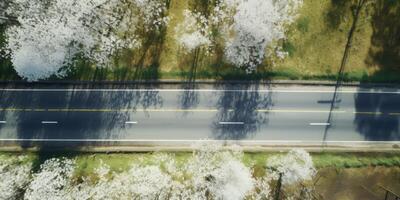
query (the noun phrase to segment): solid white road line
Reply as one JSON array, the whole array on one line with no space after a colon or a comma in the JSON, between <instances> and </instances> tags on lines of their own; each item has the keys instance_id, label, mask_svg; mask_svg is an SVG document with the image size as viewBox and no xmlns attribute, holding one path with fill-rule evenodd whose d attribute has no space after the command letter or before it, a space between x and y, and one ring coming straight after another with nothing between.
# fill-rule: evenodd
<instances>
[{"instance_id":1,"label":"solid white road line","mask_svg":"<svg viewBox=\"0 0 400 200\"><path fill-rule=\"evenodd\" d=\"M310 123L311 126L330 126L330 123Z\"/></svg>"},{"instance_id":2,"label":"solid white road line","mask_svg":"<svg viewBox=\"0 0 400 200\"><path fill-rule=\"evenodd\" d=\"M43 121L40 123L45 124L58 124L58 122L56 121Z\"/></svg>"},{"instance_id":3,"label":"solid white road line","mask_svg":"<svg viewBox=\"0 0 400 200\"><path fill-rule=\"evenodd\" d=\"M354 143L361 144L396 144L400 143L400 141L339 141L335 140L331 141L326 141L304 140L200 140L202 139L196 140L162 140L140 139L61 139L63 138L57 139L1 139L0 137L0 141L15 142L23 141L40 142L191 142L189 143L198 142L220 142L225 144L228 142L243 144L250 143L268 143L277 144L282 143L280 144L297 143L311 143L320 144L321 142L328 143L335 143L350 144Z\"/></svg>"},{"instance_id":4,"label":"solid white road line","mask_svg":"<svg viewBox=\"0 0 400 200\"><path fill-rule=\"evenodd\" d=\"M267 92L276 93L334 93L334 90L306 90L302 89L298 90L282 89L268 89L254 90L250 89L246 90L237 89L239 90L231 89L226 90L220 89L20 89L4 88L0 88L0 91L14 91L19 92L17 91L23 92L27 91L28 92L183 92L187 91L192 92L250 92L269 93ZM400 90L390 91L381 91L359 90L353 90L341 90L336 93L349 93L353 94L357 93L376 94L400 94Z\"/></svg>"},{"instance_id":5,"label":"solid white road line","mask_svg":"<svg viewBox=\"0 0 400 200\"><path fill-rule=\"evenodd\" d=\"M220 125L244 125L244 122L219 122Z\"/></svg>"},{"instance_id":6,"label":"solid white road line","mask_svg":"<svg viewBox=\"0 0 400 200\"><path fill-rule=\"evenodd\" d=\"M136 121L129 121L125 122L125 124L138 124L138 122Z\"/></svg>"},{"instance_id":7,"label":"solid white road line","mask_svg":"<svg viewBox=\"0 0 400 200\"><path fill-rule=\"evenodd\" d=\"M5 121L0 121L0 124L4 124L8 122Z\"/></svg>"}]
</instances>

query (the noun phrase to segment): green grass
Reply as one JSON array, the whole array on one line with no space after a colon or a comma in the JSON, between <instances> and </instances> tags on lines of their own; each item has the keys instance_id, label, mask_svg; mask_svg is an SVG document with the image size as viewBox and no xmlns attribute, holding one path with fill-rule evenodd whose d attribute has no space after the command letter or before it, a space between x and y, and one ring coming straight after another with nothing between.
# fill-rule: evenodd
<instances>
[{"instance_id":1,"label":"green grass","mask_svg":"<svg viewBox=\"0 0 400 200\"><path fill-rule=\"evenodd\" d=\"M313 154L313 159L314 163L317 168L331 167L340 168L354 168L370 166L384 166L389 167L396 166L400 166L400 154L380 153L376 153L372 154L368 153L321 153L317 154Z\"/></svg>"},{"instance_id":2,"label":"green grass","mask_svg":"<svg viewBox=\"0 0 400 200\"><path fill-rule=\"evenodd\" d=\"M304 74L294 70L288 69L280 70L248 74L242 71L236 70L222 72L201 70L196 73L196 79L199 80L324 80L337 81L338 75L332 72L327 73L313 74ZM190 74L189 72L181 71L177 71L157 72L157 77L153 76L154 69L144 70L141 74L141 78L137 78L132 74L123 69L120 68L114 71L105 69L96 70L90 68L80 75L72 75L67 78L59 77L52 77L46 80L56 80L93 81L120 81L143 80L174 79L184 81ZM345 72L342 78L343 81L350 82L354 81L368 83L400 83L400 76L389 71L380 73L373 76L368 76L367 71L359 71ZM12 67L2 68L0 66L0 80L21 80ZM123 78L117 74L124 74Z\"/></svg>"},{"instance_id":3,"label":"green grass","mask_svg":"<svg viewBox=\"0 0 400 200\"><path fill-rule=\"evenodd\" d=\"M26 158L22 160L21 161L22 164L33 163L37 160L37 155L33 153L8 153L0 152L0 161L3 160L15 158L18 156L23 156Z\"/></svg>"},{"instance_id":4,"label":"green grass","mask_svg":"<svg viewBox=\"0 0 400 200\"><path fill-rule=\"evenodd\" d=\"M303 33L304 33L308 32L310 24L310 19L307 17L302 17L298 19L297 25L297 29Z\"/></svg>"}]
</instances>

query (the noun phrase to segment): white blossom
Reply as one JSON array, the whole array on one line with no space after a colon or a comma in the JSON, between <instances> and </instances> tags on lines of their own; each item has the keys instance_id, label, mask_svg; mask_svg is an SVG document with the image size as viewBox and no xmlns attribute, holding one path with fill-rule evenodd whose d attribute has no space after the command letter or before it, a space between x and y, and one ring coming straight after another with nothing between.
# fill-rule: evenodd
<instances>
[{"instance_id":1,"label":"white blossom","mask_svg":"<svg viewBox=\"0 0 400 200\"><path fill-rule=\"evenodd\" d=\"M54 158L45 161L40 167L40 171L32 176L33 178L28 187L25 193L25 200L62 200L69 196L69 190L74 169L74 161L67 159L58 159Z\"/></svg>"},{"instance_id":2,"label":"white blossom","mask_svg":"<svg viewBox=\"0 0 400 200\"><path fill-rule=\"evenodd\" d=\"M129 187L125 187L124 191L128 196L137 197L140 199L156 199L157 197L161 199L167 199L168 194L170 185L172 180L170 176L166 173L162 172L158 166L148 166L142 167L138 166L134 166L129 170L128 174L121 174L116 177L116 180L124 180L121 184L125 184ZM125 177L130 177L127 179L123 178Z\"/></svg>"},{"instance_id":3,"label":"white blossom","mask_svg":"<svg viewBox=\"0 0 400 200\"><path fill-rule=\"evenodd\" d=\"M271 196L271 189L269 184L271 180L271 178L267 176L265 177L257 178L254 182L255 187L253 191L250 194L251 199L256 200L260 200L269 199L267 198Z\"/></svg>"},{"instance_id":4,"label":"white blossom","mask_svg":"<svg viewBox=\"0 0 400 200\"><path fill-rule=\"evenodd\" d=\"M302 5L302 0L218 0L207 17L203 14L195 10L194 11L184 10L184 21L176 26L176 37L179 44L187 49L189 52L198 47L212 47L216 41L212 34L212 28L216 28L220 36L219 40L225 44L225 56L228 61L238 67L243 68L249 73L254 71L258 65L263 62L267 49L274 49L278 45L278 41L285 38L285 28L295 20L298 8ZM277 57L283 59L287 54L282 51L276 51Z\"/></svg>"},{"instance_id":5,"label":"white blossom","mask_svg":"<svg viewBox=\"0 0 400 200\"><path fill-rule=\"evenodd\" d=\"M168 24L170 18L164 14L167 12L167 6L164 0L134 0L138 8L140 8L140 13L146 26L144 27L148 30L153 29L157 29Z\"/></svg>"},{"instance_id":6,"label":"white blossom","mask_svg":"<svg viewBox=\"0 0 400 200\"><path fill-rule=\"evenodd\" d=\"M18 193L23 191L24 187L29 181L31 165L32 164L24 162L27 158L24 156L19 156L11 158L7 158L3 156L0 156L0 199L5 199L10 200L17 199Z\"/></svg>"},{"instance_id":7,"label":"white blossom","mask_svg":"<svg viewBox=\"0 0 400 200\"><path fill-rule=\"evenodd\" d=\"M189 52L201 46L208 46L212 44L209 38L209 26L205 17L198 13L195 13L188 10L184 10L184 21L176 27L176 32L178 43L189 51Z\"/></svg>"},{"instance_id":8,"label":"white blossom","mask_svg":"<svg viewBox=\"0 0 400 200\"><path fill-rule=\"evenodd\" d=\"M240 160L240 155L227 151L221 151L219 144L212 144L200 143L199 149L194 152L192 160L191 158L186 167L186 171L192 178L188 183L192 189L190 192L194 199L208 199L208 194L215 199L230 199L235 200L244 199L247 193L253 189L253 180L250 171Z\"/></svg>"},{"instance_id":9,"label":"white blossom","mask_svg":"<svg viewBox=\"0 0 400 200\"><path fill-rule=\"evenodd\" d=\"M166 24L169 19L162 14L166 11L166 6L159 1L141 0L126 1L122 0L51 0L47 1L35 0L15 0L12 5L8 8L8 12L18 17L19 25L9 27L6 32L7 47L11 52L11 59L18 74L30 81L47 78L52 75L63 76L66 71L61 68L71 63L74 56L80 53L100 67L110 66L113 56L126 47L132 49L141 46L136 32L139 21L144 20L145 30L148 31Z\"/></svg>"},{"instance_id":10,"label":"white blossom","mask_svg":"<svg viewBox=\"0 0 400 200\"><path fill-rule=\"evenodd\" d=\"M229 24L231 16L230 16L233 12L233 5L229 4L228 0L218 0L213 3L213 7L209 14L207 14L207 18L204 13L194 10L185 9L183 14L185 19L175 28L176 32L176 37L179 45L183 46L189 52L199 47L204 47L209 48L213 46L216 41L213 37L212 28L216 29L224 36L228 35L230 24ZM218 38L223 40L226 38Z\"/></svg>"},{"instance_id":11,"label":"white blossom","mask_svg":"<svg viewBox=\"0 0 400 200\"><path fill-rule=\"evenodd\" d=\"M284 51L281 47L278 47L275 51L275 53L277 57L277 58L282 59L286 58L289 54L289 53Z\"/></svg>"},{"instance_id":12,"label":"white blossom","mask_svg":"<svg viewBox=\"0 0 400 200\"><path fill-rule=\"evenodd\" d=\"M267 48L275 45L275 42L285 38L285 26L291 23L296 16L295 13L301 4L302 0L232 0L227 1L234 1L233 5L237 5L236 9L236 13L233 17L234 21L232 27L234 34L227 42L225 52L227 60L239 67L245 67L247 72L251 72L255 70L257 66L263 62L264 56Z\"/></svg>"},{"instance_id":13,"label":"white blossom","mask_svg":"<svg viewBox=\"0 0 400 200\"><path fill-rule=\"evenodd\" d=\"M175 184L170 175L162 171L159 166L153 165L146 166L134 165L128 171L120 173L114 173L110 174L109 167L103 164L97 171L99 179L98 183L92 184L85 182L75 187L74 189L78 197L73 198L85 197L84 199L158 199L168 199L171 190L170 188ZM107 174L112 176L111 178L107 177Z\"/></svg>"},{"instance_id":14,"label":"white blossom","mask_svg":"<svg viewBox=\"0 0 400 200\"><path fill-rule=\"evenodd\" d=\"M130 199L134 198L141 199L198 199L198 200L211 198L216 199L230 199L235 200L244 199L249 191L253 189L253 180L249 168L244 165L239 159L241 153L235 152L221 151L220 146L202 145L185 164L180 168L171 156L164 154L156 155L157 162L149 165L143 166L136 164L131 167L127 172L117 173L110 173L108 166L102 166L96 170L99 180L95 185L85 182L76 187L73 193L80 197L85 197L85 199ZM112 178L106 176L112 174Z\"/></svg>"},{"instance_id":15,"label":"white blossom","mask_svg":"<svg viewBox=\"0 0 400 200\"><path fill-rule=\"evenodd\" d=\"M266 163L269 175L275 179L278 179L281 174L282 176L282 185L289 185L305 181L310 180L315 176L316 170L313 165L312 157L305 151L301 149L295 149L290 151L287 155L283 156L274 156L268 159Z\"/></svg>"},{"instance_id":16,"label":"white blossom","mask_svg":"<svg viewBox=\"0 0 400 200\"><path fill-rule=\"evenodd\" d=\"M251 167L246 166L242 161L243 157L243 152L239 146L225 150L221 144L207 141L196 143L195 149L191 157L181 163L177 161L173 154L157 153L150 158L137 159L128 170L114 171L108 165L101 161L99 166L94 170L93 176L87 177L79 177L79 183L74 178L75 161L68 159L49 159L44 162L37 173L33 174L30 181L30 164L22 165L24 158L18 157L12 160L0 159L0 199L15 199L19 191L26 189L24 198L28 200L38 199L43 200L65 200L84 200L143 199L177 200L186 199L207 200L211 199L216 200L228 199L233 200L251 199L258 200L271 198L271 181L278 180L281 174L283 186L290 186L297 183L302 183L313 178L316 172L309 154L303 150L296 149L291 151L286 155L278 155L270 157L266 163L266 176L254 178L251 172ZM299 195L299 191L312 192L312 188L302 188L296 191L285 190L285 197L295 197Z\"/></svg>"}]
</instances>

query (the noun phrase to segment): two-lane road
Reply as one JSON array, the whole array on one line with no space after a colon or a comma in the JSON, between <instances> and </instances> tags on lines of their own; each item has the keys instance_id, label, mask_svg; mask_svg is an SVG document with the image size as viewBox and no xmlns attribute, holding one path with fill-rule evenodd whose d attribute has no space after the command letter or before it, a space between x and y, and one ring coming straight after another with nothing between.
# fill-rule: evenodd
<instances>
[{"instance_id":1,"label":"two-lane road","mask_svg":"<svg viewBox=\"0 0 400 200\"><path fill-rule=\"evenodd\" d=\"M272 87L257 85L229 85L211 86L198 86L203 89L179 90L179 86L159 86L149 89L144 88L94 89L0 89L0 140L34 140L51 139L64 140L141 140L193 140L209 138L213 139L234 140L242 139L251 140L276 140L309 141L338 141L397 141L400 137L399 125L400 113L400 89L379 89L341 88L338 93L339 97L332 112L332 119L328 121L334 91L332 87Z\"/></svg>"}]
</instances>

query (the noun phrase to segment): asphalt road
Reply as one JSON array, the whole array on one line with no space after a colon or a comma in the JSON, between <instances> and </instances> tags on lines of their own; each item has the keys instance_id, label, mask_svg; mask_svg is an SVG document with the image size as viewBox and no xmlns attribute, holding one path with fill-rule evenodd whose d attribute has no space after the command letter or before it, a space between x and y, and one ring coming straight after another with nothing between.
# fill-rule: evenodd
<instances>
[{"instance_id":1,"label":"asphalt road","mask_svg":"<svg viewBox=\"0 0 400 200\"><path fill-rule=\"evenodd\" d=\"M263 85L226 85L212 86L208 85L189 90L183 89L179 86L155 86L150 89L143 88L89 89L0 89L0 140L78 140L196 140L201 139L238 140L345 141L398 141L400 137L399 125L400 113L400 90L377 88L368 89L354 88L340 88L338 98L331 110L334 87L271 87Z\"/></svg>"}]
</instances>

